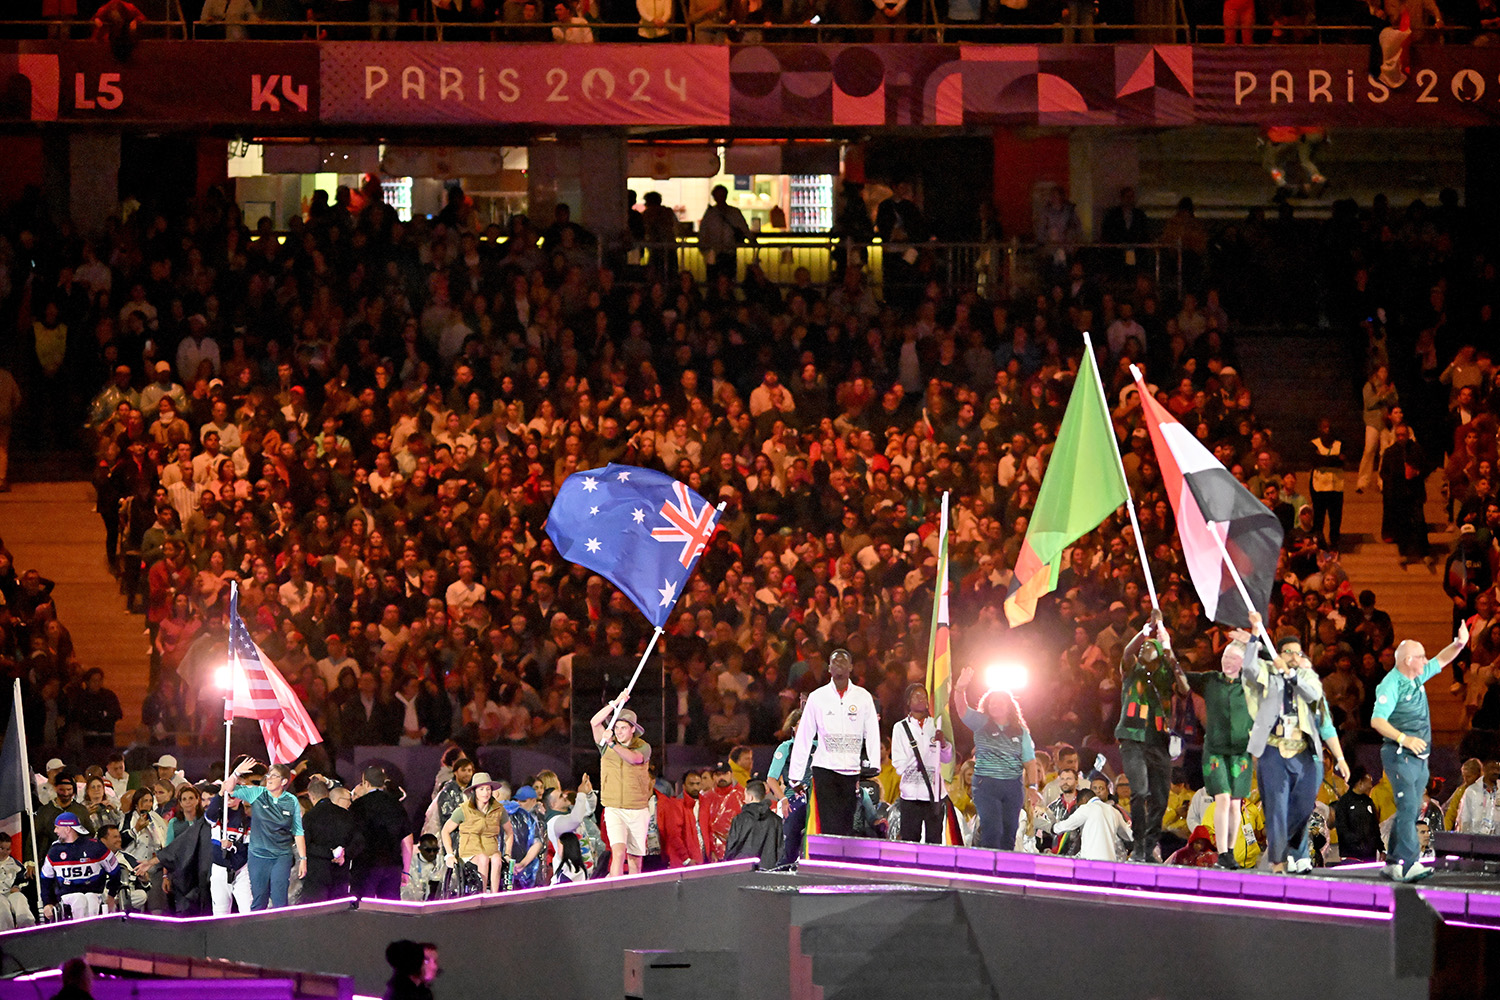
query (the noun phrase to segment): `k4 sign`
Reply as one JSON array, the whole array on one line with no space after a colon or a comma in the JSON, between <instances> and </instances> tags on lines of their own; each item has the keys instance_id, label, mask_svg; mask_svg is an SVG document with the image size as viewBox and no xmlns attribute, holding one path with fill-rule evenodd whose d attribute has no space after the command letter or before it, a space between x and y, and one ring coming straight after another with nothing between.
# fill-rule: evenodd
<instances>
[{"instance_id":1,"label":"k4 sign","mask_svg":"<svg viewBox=\"0 0 1500 1000\"><path fill-rule=\"evenodd\" d=\"M0 86L5 92L29 92L29 100L0 103L0 116L6 119L111 121L126 124L313 124L318 116L318 55L316 44L294 43L145 41L122 61L103 43L19 43L15 55L0 55L0 85L10 64L20 85Z\"/></svg>"}]
</instances>

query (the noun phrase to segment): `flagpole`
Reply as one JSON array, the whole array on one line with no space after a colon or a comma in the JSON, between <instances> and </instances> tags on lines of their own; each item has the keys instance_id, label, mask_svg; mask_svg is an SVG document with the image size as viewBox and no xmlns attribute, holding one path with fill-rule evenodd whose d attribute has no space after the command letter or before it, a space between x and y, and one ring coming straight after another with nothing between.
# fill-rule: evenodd
<instances>
[{"instance_id":1,"label":"flagpole","mask_svg":"<svg viewBox=\"0 0 1500 1000\"><path fill-rule=\"evenodd\" d=\"M1126 496L1126 507L1141 561L1143 573L1153 609L1159 610L1158 598L1149 564L1149 558L1139 526L1135 507L1118 442L1116 440L1115 454ZM1106 414L1110 413L1108 398L1105 394L1097 360L1094 354L1090 333L1086 331L1083 333L1086 349L1094 359L1093 369L1095 382ZM1113 436L1113 421L1110 422L1111 436ZM1131 370L1134 377L1136 370L1132 364ZM1142 386L1138 391L1145 391Z\"/></svg>"},{"instance_id":2,"label":"flagpole","mask_svg":"<svg viewBox=\"0 0 1500 1000\"><path fill-rule=\"evenodd\" d=\"M1243 581L1241 574L1229 554L1225 541L1212 524L1207 524L1207 531L1213 538L1220 552L1222 561L1227 568L1249 614L1258 612ZM1146 386L1139 370L1135 365L1130 365L1131 374L1144 400ZM1268 650L1274 650L1274 645L1262 622L1259 628L1260 635ZM1144 411L1144 401L1142 405Z\"/></svg>"},{"instance_id":3,"label":"flagpole","mask_svg":"<svg viewBox=\"0 0 1500 1000\"><path fill-rule=\"evenodd\" d=\"M1237 567L1231 558L1225 542L1213 525L1208 525L1208 533L1213 537L1225 564L1247 609L1247 613L1260 614L1254 605ZM1259 627L1260 636L1268 651L1274 654L1274 644L1262 621Z\"/></svg>"},{"instance_id":4,"label":"flagpole","mask_svg":"<svg viewBox=\"0 0 1500 1000\"><path fill-rule=\"evenodd\" d=\"M224 769L220 788L230 775L231 753L231 743L235 673L239 663L231 641L228 650L228 685L226 693ZM231 581L231 604L237 614L237 598L238 586L237 581ZM221 815L223 822L227 822L227 799L221 802Z\"/></svg>"},{"instance_id":5,"label":"flagpole","mask_svg":"<svg viewBox=\"0 0 1500 1000\"><path fill-rule=\"evenodd\" d=\"M936 581L934 604L933 626L929 641L928 661L929 669L933 667L936 648L938 613L943 599L948 590L948 563L943 557L949 525L949 491L944 490L941 502L938 547L939 558L938 563L939 576ZM947 712L947 703L940 708L935 704L928 706L934 715L938 731L942 732L944 719ZM949 649L950 671L948 699L952 699L952 683L951 666L952 650L950 629ZM953 735L950 731L943 734L951 741ZM929 695L937 695L935 688Z\"/></svg>"},{"instance_id":6,"label":"flagpole","mask_svg":"<svg viewBox=\"0 0 1500 1000\"><path fill-rule=\"evenodd\" d=\"M616 703L614 712L607 728L612 730L630 694L653 650L664 630L662 626L656 626L646 648L641 657L629 682ZM671 611L685 590L685 583L695 569L701 554L694 556L682 578L682 586L676 595L665 617L670 617ZM727 505L726 501L721 501L716 508L716 513L721 516Z\"/></svg>"},{"instance_id":7,"label":"flagpole","mask_svg":"<svg viewBox=\"0 0 1500 1000\"><path fill-rule=\"evenodd\" d=\"M16 678L13 683L13 710L16 720L24 794L24 806L28 821L35 870L32 874L33 888L38 914L42 912L40 885L42 864L39 855L39 844L37 838L33 796L35 792L33 776L30 767L20 679Z\"/></svg>"}]
</instances>

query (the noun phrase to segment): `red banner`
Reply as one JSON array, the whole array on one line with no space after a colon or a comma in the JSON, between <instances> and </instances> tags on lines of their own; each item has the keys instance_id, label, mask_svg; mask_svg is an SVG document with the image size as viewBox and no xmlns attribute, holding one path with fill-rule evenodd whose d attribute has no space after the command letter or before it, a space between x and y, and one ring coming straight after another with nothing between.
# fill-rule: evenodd
<instances>
[{"instance_id":1,"label":"red banner","mask_svg":"<svg viewBox=\"0 0 1500 1000\"><path fill-rule=\"evenodd\" d=\"M0 116L8 120L78 120L127 123L209 125L226 124L268 127L315 124L318 119L318 52L314 44L206 41L184 42L146 41L135 47L126 61L120 61L104 43L22 43L17 54L0 56Z\"/></svg>"},{"instance_id":2,"label":"red banner","mask_svg":"<svg viewBox=\"0 0 1500 1000\"><path fill-rule=\"evenodd\" d=\"M225 126L291 134L320 125L736 126L774 134L792 128L1249 124L1422 127L1500 126L1500 47L1416 44L1409 80L1394 90L1368 79L1368 49L1358 45L1253 46L1105 45L684 45L162 41L144 41L122 62L102 42L14 42L0 51L0 121L92 121L128 125Z\"/></svg>"},{"instance_id":3,"label":"red banner","mask_svg":"<svg viewBox=\"0 0 1500 1000\"><path fill-rule=\"evenodd\" d=\"M530 123L550 125L729 125L729 49L721 46L682 45L331 43L322 46L322 119L330 124L443 124Z\"/></svg>"},{"instance_id":4,"label":"red banner","mask_svg":"<svg viewBox=\"0 0 1500 1000\"><path fill-rule=\"evenodd\" d=\"M1368 68L1369 49L1357 46L1199 47L1194 49L1195 121L1207 124L1411 126L1467 126L1500 124L1500 52L1491 47L1420 44L1413 47L1411 71L1404 85L1394 90L1370 78Z\"/></svg>"}]
</instances>

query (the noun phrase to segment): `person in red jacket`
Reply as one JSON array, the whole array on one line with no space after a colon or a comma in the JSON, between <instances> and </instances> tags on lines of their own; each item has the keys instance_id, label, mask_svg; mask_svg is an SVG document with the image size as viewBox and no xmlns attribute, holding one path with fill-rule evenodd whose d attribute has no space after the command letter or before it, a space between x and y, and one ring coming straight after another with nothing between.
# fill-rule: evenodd
<instances>
[{"instance_id":1,"label":"person in red jacket","mask_svg":"<svg viewBox=\"0 0 1500 1000\"><path fill-rule=\"evenodd\" d=\"M712 846L708 860L716 862L724 859L730 825L745 806L744 790L735 782L729 762L723 759L715 765L713 773L713 786L701 793L701 798L707 805L708 819L712 835Z\"/></svg>"},{"instance_id":2,"label":"person in red jacket","mask_svg":"<svg viewBox=\"0 0 1500 1000\"><path fill-rule=\"evenodd\" d=\"M657 820L662 852L668 867L675 868L704 864L713 843L707 803L700 797L705 783L705 775L697 771L689 771L682 777L680 797L657 796Z\"/></svg>"}]
</instances>

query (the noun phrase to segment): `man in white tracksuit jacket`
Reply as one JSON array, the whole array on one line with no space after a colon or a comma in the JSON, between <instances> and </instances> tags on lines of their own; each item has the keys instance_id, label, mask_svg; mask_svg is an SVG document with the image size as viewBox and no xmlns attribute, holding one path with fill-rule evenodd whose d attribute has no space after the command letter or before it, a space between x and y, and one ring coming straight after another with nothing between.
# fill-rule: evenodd
<instances>
[{"instance_id":1,"label":"man in white tracksuit jacket","mask_svg":"<svg viewBox=\"0 0 1500 1000\"><path fill-rule=\"evenodd\" d=\"M818 810L819 832L826 835L852 836L856 791L860 773L866 761L878 761L881 747L876 706L868 691L850 682L852 663L848 651L839 648L829 659L830 682L812 692L808 697L794 739L787 773L794 784L811 780L812 796Z\"/></svg>"}]
</instances>

